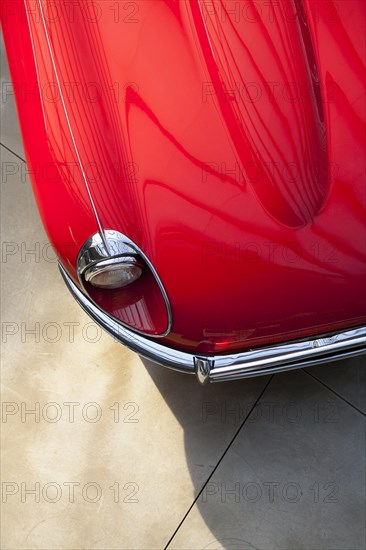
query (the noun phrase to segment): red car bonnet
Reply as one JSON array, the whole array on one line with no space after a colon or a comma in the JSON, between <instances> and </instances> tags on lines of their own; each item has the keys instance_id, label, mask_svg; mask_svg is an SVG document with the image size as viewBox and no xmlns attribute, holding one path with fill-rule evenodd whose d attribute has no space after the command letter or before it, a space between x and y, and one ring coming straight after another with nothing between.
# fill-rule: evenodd
<instances>
[{"instance_id":1,"label":"red car bonnet","mask_svg":"<svg viewBox=\"0 0 366 550\"><path fill-rule=\"evenodd\" d=\"M105 2L96 5L100 11L90 11L90 3L58 3L40 13L39 3L26 1L3 8L3 27L25 146L39 208L49 237L58 249L62 263L74 277L78 251L86 239L101 228L119 231L134 241L150 259L164 284L172 309L172 331L162 341L174 347L204 353L235 350L359 325L365 320L365 99L364 95L365 21L363 0L340 2L247 2L154 0L129 3L117 9Z\"/></svg>"}]
</instances>

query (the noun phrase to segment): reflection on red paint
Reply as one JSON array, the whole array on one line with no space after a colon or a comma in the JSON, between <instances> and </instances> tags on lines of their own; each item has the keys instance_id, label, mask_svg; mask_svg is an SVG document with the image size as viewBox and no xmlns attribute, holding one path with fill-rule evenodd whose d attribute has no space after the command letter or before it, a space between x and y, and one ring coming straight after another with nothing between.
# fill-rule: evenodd
<instances>
[{"instance_id":1,"label":"reflection on red paint","mask_svg":"<svg viewBox=\"0 0 366 550\"><path fill-rule=\"evenodd\" d=\"M71 21L62 2L58 21L46 21L67 112L60 100L50 101L43 92L38 101L16 89L19 115L30 169L40 162L54 165L60 177L52 184L44 173L33 183L39 208L51 241L56 243L64 266L75 276L76 254L83 242L101 226L125 233L147 254L157 270L170 299L173 316L172 332L162 340L172 347L207 352L239 349L360 324L365 320L365 81L365 1L357 0L336 3L319 1L315 11L311 2L257 2L259 17L252 12L231 13L228 2L183 1L137 1L138 11L135 22L117 21L105 10L97 21L89 21L79 9ZM26 82L29 89L37 83L42 90L54 89L56 78L41 18L21 16L20 11L3 17L3 28L13 83ZM68 127L68 117L99 220L95 217ZM115 314L137 324L140 309L128 312L119 302ZM278 253L290 244L299 252L295 255ZM145 295L147 311L151 314L150 296ZM237 249L256 251L237 255Z\"/></svg>"}]
</instances>

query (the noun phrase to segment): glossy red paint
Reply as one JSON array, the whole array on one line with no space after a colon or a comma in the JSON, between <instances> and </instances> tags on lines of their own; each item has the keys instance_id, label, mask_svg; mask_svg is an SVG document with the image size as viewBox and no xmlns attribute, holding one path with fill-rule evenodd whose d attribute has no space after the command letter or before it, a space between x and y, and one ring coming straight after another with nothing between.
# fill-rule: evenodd
<instances>
[{"instance_id":1,"label":"glossy red paint","mask_svg":"<svg viewBox=\"0 0 366 550\"><path fill-rule=\"evenodd\" d=\"M142 276L134 283L122 289L111 290L107 290L98 289L89 284L85 285L88 295L93 299L96 304L102 305L103 309L112 315L116 319L138 331L148 335L155 336L167 332L169 325L168 313L166 307L163 296L155 279L149 268L145 265Z\"/></svg>"},{"instance_id":2,"label":"glossy red paint","mask_svg":"<svg viewBox=\"0 0 366 550\"><path fill-rule=\"evenodd\" d=\"M22 0L3 6L2 23L28 162L31 170L40 164L40 174L32 180L43 221L65 267L75 277L76 254L85 240L100 228L117 230L129 236L152 261L165 287L171 303L174 326L164 341L167 345L202 353L236 350L362 324L365 320L365 69L365 2L361 0L302 2L196 0L186 1L166 0L94 3L101 10L90 13L90 3L80 1L70 14L70 3L57 2L57 12L47 11L47 3ZM88 182L89 194L78 162L81 162ZM37 86L38 96L22 93ZM46 176L48 165L55 181Z\"/></svg>"}]
</instances>

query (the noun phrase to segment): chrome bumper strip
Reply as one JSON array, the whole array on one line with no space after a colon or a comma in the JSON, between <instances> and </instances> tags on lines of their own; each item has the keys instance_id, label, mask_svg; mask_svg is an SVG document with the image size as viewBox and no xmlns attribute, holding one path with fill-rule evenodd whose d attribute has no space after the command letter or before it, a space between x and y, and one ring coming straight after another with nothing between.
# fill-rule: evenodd
<instances>
[{"instance_id":1,"label":"chrome bumper strip","mask_svg":"<svg viewBox=\"0 0 366 550\"><path fill-rule=\"evenodd\" d=\"M169 368L191 374L196 374L200 383L215 382L262 375L294 369L361 354L366 352L366 326L345 330L325 336L308 340L294 341L282 344L277 344L266 347L228 355L196 355L170 348L158 342L128 330L95 305L78 287L73 281L63 267L59 264L60 271L70 291L81 306L95 322L103 328L117 340L145 358Z\"/></svg>"}]
</instances>

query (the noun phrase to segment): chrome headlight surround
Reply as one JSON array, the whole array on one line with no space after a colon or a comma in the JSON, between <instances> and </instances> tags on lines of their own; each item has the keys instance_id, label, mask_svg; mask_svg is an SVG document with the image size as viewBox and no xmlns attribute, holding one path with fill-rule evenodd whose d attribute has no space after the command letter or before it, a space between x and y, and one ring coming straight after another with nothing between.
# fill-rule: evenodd
<instances>
[{"instance_id":1,"label":"chrome headlight surround","mask_svg":"<svg viewBox=\"0 0 366 550\"><path fill-rule=\"evenodd\" d=\"M77 259L77 269L80 282L82 282L82 276L88 269L102 261L115 260L120 257L127 256L136 256L139 254L144 257L142 253L132 241L127 237L116 231L106 230L103 235L96 233L91 236L84 244L80 250Z\"/></svg>"},{"instance_id":2,"label":"chrome headlight surround","mask_svg":"<svg viewBox=\"0 0 366 550\"><path fill-rule=\"evenodd\" d=\"M166 336L171 331L172 323L172 314L169 300L167 294L158 274L152 263L142 250L127 236L117 231L111 230L104 230L103 235L96 233L89 237L80 250L77 259L77 271L79 282L84 293L91 299L90 295L87 289L86 283L90 283L90 279L96 272L115 265L130 265L148 268L154 277L164 300L166 308L168 321L166 330L160 334L149 334L149 338L157 338ZM116 323L120 324L130 330L142 335L147 336L144 332L139 330L124 323L120 320L116 318ZM93 299L95 306L100 307Z\"/></svg>"}]
</instances>

